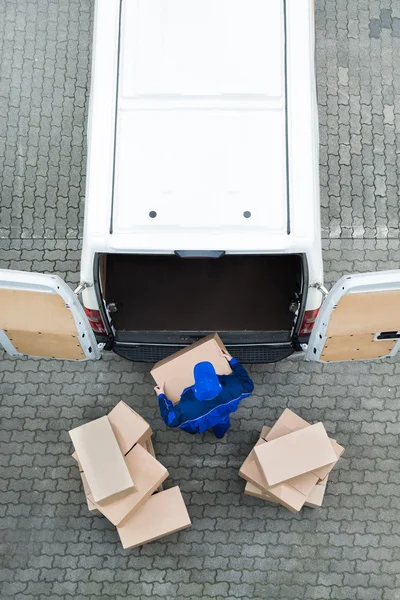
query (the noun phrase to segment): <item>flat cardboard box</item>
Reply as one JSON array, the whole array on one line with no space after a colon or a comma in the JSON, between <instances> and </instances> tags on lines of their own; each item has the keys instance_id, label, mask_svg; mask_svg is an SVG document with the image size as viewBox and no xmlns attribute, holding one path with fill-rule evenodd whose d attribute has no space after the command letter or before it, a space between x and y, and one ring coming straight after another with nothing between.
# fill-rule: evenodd
<instances>
[{"instance_id":1,"label":"flat cardboard box","mask_svg":"<svg viewBox=\"0 0 400 600\"><path fill-rule=\"evenodd\" d=\"M133 514L140 509L157 489L162 482L168 477L168 470L138 443L125 457L125 461L131 477L135 482L135 489L126 493L120 494L116 497L95 503L91 494L89 498L100 512L114 525L121 525L130 519Z\"/></svg>"},{"instance_id":2,"label":"flat cardboard box","mask_svg":"<svg viewBox=\"0 0 400 600\"><path fill-rule=\"evenodd\" d=\"M311 424L300 417L289 409L285 409L266 437L265 436L266 441L271 441L287 434L310 426ZM333 468L337 461L344 452L344 448L341 446L334 440L330 438L331 444L336 456L336 460L329 464L313 471L321 480L325 478Z\"/></svg>"},{"instance_id":3,"label":"flat cardboard box","mask_svg":"<svg viewBox=\"0 0 400 600\"><path fill-rule=\"evenodd\" d=\"M186 528L192 524L184 502L182 495L178 486L153 495L123 526L116 527L124 549L133 548L158 539Z\"/></svg>"},{"instance_id":4,"label":"flat cardboard box","mask_svg":"<svg viewBox=\"0 0 400 600\"><path fill-rule=\"evenodd\" d=\"M120 401L110 412L107 416L110 422L116 438L123 454L125 455L132 449L135 444L144 442L151 437L152 431L149 424L135 411L124 402Z\"/></svg>"},{"instance_id":5,"label":"flat cardboard box","mask_svg":"<svg viewBox=\"0 0 400 600\"><path fill-rule=\"evenodd\" d=\"M80 472L81 477L85 495L86 497L87 504L88 510L94 514L99 515L101 514L99 510L97 508L88 497L88 496L91 492L85 476L83 472Z\"/></svg>"},{"instance_id":6,"label":"flat cardboard box","mask_svg":"<svg viewBox=\"0 0 400 600\"><path fill-rule=\"evenodd\" d=\"M310 493L305 503L305 506L313 508L318 508L322 506L323 500L325 495L328 476L316 485Z\"/></svg>"},{"instance_id":7,"label":"flat cardboard box","mask_svg":"<svg viewBox=\"0 0 400 600\"><path fill-rule=\"evenodd\" d=\"M232 371L227 360L221 355L221 349L226 350L218 334L212 334L187 347L159 362L151 369L151 374L157 385L165 384L165 393L169 400L174 404L178 403L181 395L184 389L194 384L194 378L193 371L196 364L203 361L208 361L212 363L218 375L230 375Z\"/></svg>"},{"instance_id":8,"label":"flat cardboard box","mask_svg":"<svg viewBox=\"0 0 400 600\"><path fill-rule=\"evenodd\" d=\"M256 486L249 482L246 482L246 485L244 490L244 494L249 496L258 498L275 504L279 502L276 500L265 491L260 490L260 488Z\"/></svg>"},{"instance_id":9,"label":"flat cardboard box","mask_svg":"<svg viewBox=\"0 0 400 600\"><path fill-rule=\"evenodd\" d=\"M318 423L288 434L254 448L255 455L268 486L276 485L303 474L312 472L320 467L336 462L337 458L324 427L322 423Z\"/></svg>"},{"instance_id":10,"label":"flat cardboard box","mask_svg":"<svg viewBox=\"0 0 400 600\"><path fill-rule=\"evenodd\" d=\"M93 499L96 502L109 498L115 494L134 488L134 484L107 416L104 416L74 429L69 432L83 470L92 493Z\"/></svg>"}]
</instances>

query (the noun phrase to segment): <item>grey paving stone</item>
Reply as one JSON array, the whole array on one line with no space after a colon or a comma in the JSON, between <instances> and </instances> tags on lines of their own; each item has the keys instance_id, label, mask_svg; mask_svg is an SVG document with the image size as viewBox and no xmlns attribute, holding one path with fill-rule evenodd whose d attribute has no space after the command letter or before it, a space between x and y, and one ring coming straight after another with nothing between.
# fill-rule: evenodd
<instances>
[{"instance_id":1,"label":"grey paving stone","mask_svg":"<svg viewBox=\"0 0 400 600\"><path fill-rule=\"evenodd\" d=\"M398 441L400 362L320 366L293 360L251 369L258 388L234 416L227 440L216 444L210 435L201 440L167 431L158 415L147 365L132 364L107 354L101 362L80 365L63 362L32 360L17 361L3 356L0 362L0 464L2 471L0 482L0 598L32 600L49 597L70 600L122 598L207 599L213 598L329 599L394 599L398 596L400 527L398 521L400 479ZM4 0L0 7L0 267L59 272L72 286L79 278L85 174L85 140L93 0ZM316 3L317 47L321 156L321 198L326 281L329 286L344 272L396 268L400 259L398 197L400 86L399 50L400 10L394 2L371 0L327 0ZM149 419L155 432L156 452L170 471L168 485L181 484L193 522L192 529L136 550L123 552L113 527L86 511L66 432L72 426L104 414L122 398ZM321 420L347 449L340 466L332 473L324 509L295 516L242 494L244 486L235 473L254 442L261 422L271 423L287 405L309 420Z\"/></svg>"}]
</instances>

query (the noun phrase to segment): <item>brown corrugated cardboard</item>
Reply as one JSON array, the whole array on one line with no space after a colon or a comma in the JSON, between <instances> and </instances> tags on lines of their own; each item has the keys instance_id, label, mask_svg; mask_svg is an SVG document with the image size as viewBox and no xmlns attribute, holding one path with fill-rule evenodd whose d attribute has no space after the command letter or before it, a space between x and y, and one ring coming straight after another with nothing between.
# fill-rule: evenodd
<instances>
[{"instance_id":1,"label":"brown corrugated cardboard","mask_svg":"<svg viewBox=\"0 0 400 600\"><path fill-rule=\"evenodd\" d=\"M279 438L292 432L297 431L311 425L309 423L294 413L289 409L285 409L282 414L273 426L268 434L265 439L269 442Z\"/></svg>"},{"instance_id":2,"label":"brown corrugated cardboard","mask_svg":"<svg viewBox=\"0 0 400 600\"><path fill-rule=\"evenodd\" d=\"M275 485L307 473L336 461L336 455L322 423L318 423L291 433L254 448L255 455L266 481L269 486Z\"/></svg>"},{"instance_id":3,"label":"brown corrugated cardboard","mask_svg":"<svg viewBox=\"0 0 400 600\"><path fill-rule=\"evenodd\" d=\"M260 489L265 491L266 483L264 478L261 472L257 461L255 455L254 448L249 454L240 468L239 472L239 476ZM263 439L259 439L256 444L255 447L268 443Z\"/></svg>"},{"instance_id":4,"label":"brown corrugated cardboard","mask_svg":"<svg viewBox=\"0 0 400 600\"><path fill-rule=\"evenodd\" d=\"M253 448L241 466L239 471L239 475L249 483L250 483L262 490L265 484L265 481L261 473L257 462L255 458L254 452L254 448ZM260 435L259 439L255 445L259 445L265 443L265 439L272 427L267 426L263 426Z\"/></svg>"},{"instance_id":5,"label":"brown corrugated cardboard","mask_svg":"<svg viewBox=\"0 0 400 600\"><path fill-rule=\"evenodd\" d=\"M325 495L328 476L326 476L323 480L316 485L310 493L307 498L305 505L312 508L318 508L322 506L323 500Z\"/></svg>"},{"instance_id":6,"label":"brown corrugated cardboard","mask_svg":"<svg viewBox=\"0 0 400 600\"><path fill-rule=\"evenodd\" d=\"M131 477L135 482L135 490L122 494L115 498L96 503L90 494L89 498L109 521L115 525L121 525L128 520L136 511L140 509L157 489L160 484L168 477L168 470L159 462L138 443L125 457L125 461Z\"/></svg>"},{"instance_id":7,"label":"brown corrugated cardboard","mask_svg":"<svg viewBox=\"0 0 400 600\"><path fill-rule=\"evenodd\" d=\"M279 502L267 493L269 492L262 491L259 487L258 487L249 482L246 482L246 485L244 490L244 494L250 496L258 498L275 504Z\"/></svg>"},{"instance_id":8,"label":"brown corrugated cardboard","mask_svg":"<svg viewBox=\"0 0 400 600\"><path fill-rule=\"evenodd\" d=\"M153 495L123 526L116 527L124 549L136 547L189 527L192 524L182 496L179 487L177 486Z\"/></svg>"},{"instance_id":9,"label":"brown corrugated cardboard","mask_svg":"<svg viewBox=\"0 0 400 600\"><path fill-rule=\"evenodd\" d=\"M266 437L265 436L266 441L271 441L288 434L288 433L309 427L311 424L300 417L289 409L285 409L280 417ZM330 438L331 444L336 456L336 460L329 464L313 471L320 479L322 479L327 476L334 466L339 458L344 452L344 448L341 446L334 440Z\"/></svg>"},{"instance_id":10,"label":"brown corrugated cardboard","mask_svg":"<svg viewBox=\"0 0 400 600\"><path fill-rule=\"evenodd\" d=\"M94 514L98 515L102 514L100 512L90 499L89 500L88 495L92 493L91 492L85 476L83 472L80 473L84 490L84 491L86 498L88 510Z\"/></svg>"},{"instance_id":11,"label":"brown corrugated cardboard","mask_svg":"<svg viewBox=\"0 0 400 600\"><path fill-rule=\"evenodd\" d=\"M328 475L335 465L337 461L344 452L344 448L337 443L336 440L330 439L331 444L336 457L335 461L325 466L320 468L313 471L319 478L321 480L328 476Z\"/></svg>"},{"instance_id":12,"label":"brown corrugated cardboard","mask_svg":"<svg viewBox=\"0 0 400 600\"><path fill-rule=\"evenodd\" d=\"M124 402L120 401L107 415L122 452L125 456L131 450L136 443L144 442L151 437L152 431L149 424L143 418Z\"/></svg>"},{"instance_id":13,"label":"brown corrugated cardboard","mask_svg":"<svg viewBox=\"0 0 400 600\"><path fill-rule=\"evenodd\" d=\"M92 493L93 500L97 502L119 493L133 488L134 484L127 467L108 418L105 416L73 429L69 433L73 443Z\"/></svg>"},{"instance_id":14,"label":"brown corrugated cardboard","mask_svg":"<svg viewBox=\"0 0 400 600\"><path fill-rule=\"evenodd\" d=\"M179 402L182 391L186 388L194 384L193 368L198 362L207 361L212 363L218 375L228 375L232 372L228 362L222 355L220 350L225 348L218 334L212 334L200 340L194 344L176 353L157 363L151 371L151 374L158 385L165 384L165 393L169 400L174 404Z\"/></svg>"},{"instance_id":15,"label":"brown corrugated cardboard","mask_svg":"<svg viewBox=\"0 0 400 600\"><path fill-rule=\"evenodd\" d=\"M156 456L153 444L151 438L150 438L145 441L139 442L155 459L156 457ZM163 491L163 486L161 483L157 489L157 491Z\"/></svg>"},{"instance_id":16,"label":"brown corrugated cardboard","mask_svg":"<svg viewBox=\"0 0 400 600\"><path fill-rule=\"evenodd\" d=\"M260 439L266 439L267 436L271 430L271 427L267 426L263 426L260 435Z\"/></svg>"},{"instance_id":17,"label":"brown corrugated cardboard","mask_svg":"<svg viewBox=\"0 0 400 600\"><path fill-rule=\"evenodd\" d=\"M268 488L268 494L288 510L293 513L297 512L303 507L307 497L298 490L292 486L287 482L285 482Z\"/></svg>"}]
</instances>

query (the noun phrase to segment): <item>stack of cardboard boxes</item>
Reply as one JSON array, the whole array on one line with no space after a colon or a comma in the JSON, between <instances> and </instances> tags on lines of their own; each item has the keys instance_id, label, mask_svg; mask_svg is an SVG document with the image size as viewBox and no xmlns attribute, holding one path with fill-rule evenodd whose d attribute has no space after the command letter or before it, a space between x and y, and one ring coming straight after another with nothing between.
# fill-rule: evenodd
<instances>
[{"instance_id":1,"label":"stack of cardboard boxes","mask_svg":"<svg viewBox=\"0 0 400 600\"><path fill-rule=\"evenodd\" d=\"M178 485L162 492L162 482L168 477L168 470L156 459L151 438L152 431L149 425L142 417L122 401L106 416L69 431L75 449L73 456L78 463L88 507L91 512L103 515L116 526L123 548L133 548L190 526L191 522Z\"/></svg>"},{"instance_id":2,"label":"stack of cardboard boxes","mask_svg":"<svg viewBox=\"0 0 400 600\"><path fill-rule=\"evenodd\" d=\"M297 512L304 506L316 508L322 505L329 473L345 450L334 440L329 438L322 423L312 425L287 408L272 428L264 426L259 439L254 448L244 462L239 471L239 475L247 481L244 494L282 505L292 512Z\"/></svg>"}]
</instances>

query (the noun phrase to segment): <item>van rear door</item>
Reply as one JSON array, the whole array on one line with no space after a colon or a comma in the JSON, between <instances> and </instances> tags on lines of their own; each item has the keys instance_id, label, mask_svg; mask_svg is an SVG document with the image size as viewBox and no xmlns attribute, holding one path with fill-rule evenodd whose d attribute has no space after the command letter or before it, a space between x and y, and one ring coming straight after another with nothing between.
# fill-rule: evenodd
<instances>
[{"instance_id":1,"label":"van rear door","mask_svg":"<svg viewBox=\"0 0 400 600\"><path fill-rule=\"evenodd\" d=\"M393 270L371 273L354 274L342 277L333 287L327 296L316 319L306 352L306 360L326 362L350 361L393 357L400 349L400 270Z\"/></svg>"},{"instance_id":2,"label":"van rear door","mask_svg":"<svg viewBox=\"0 0 400 600\"><path fill-rule=\"evenodd\" d=\"M22 272L0 269L0 345L11 355L43 357L74 360L94 360L100 358L96 340L83 309L77 297L65 282L55 275Z\"/></svg>"}]
</instances>

